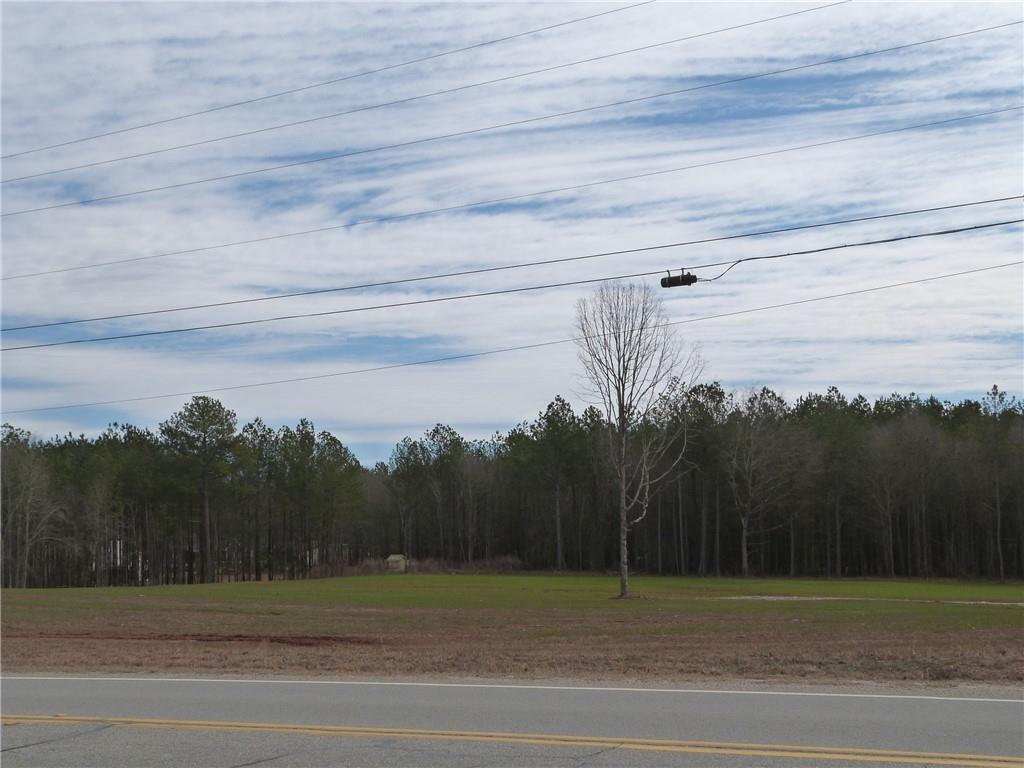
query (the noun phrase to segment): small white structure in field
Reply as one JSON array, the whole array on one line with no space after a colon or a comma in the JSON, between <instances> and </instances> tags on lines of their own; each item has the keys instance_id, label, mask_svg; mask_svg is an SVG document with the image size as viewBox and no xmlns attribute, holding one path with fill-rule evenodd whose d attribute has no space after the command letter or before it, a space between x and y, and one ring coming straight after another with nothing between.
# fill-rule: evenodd
<instances>
[{"instance_id":1,"label":"small white structure in field","mask_svg":"<svg viewBox=\"0 0 1024 768\"><path fill-rule=\"evenodd\" d=\"M401 554L392 554L387 559L387 567L389 572L401 573L405 573L407 569L407 560L405 556Z\"/></svg>"}]
</instances>

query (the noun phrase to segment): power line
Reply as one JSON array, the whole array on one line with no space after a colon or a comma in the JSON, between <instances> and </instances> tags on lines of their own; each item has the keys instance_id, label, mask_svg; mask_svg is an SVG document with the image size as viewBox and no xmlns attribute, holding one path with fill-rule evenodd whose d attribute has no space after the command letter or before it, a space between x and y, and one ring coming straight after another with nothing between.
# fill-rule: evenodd
<instances>
[{"instance_id":1,"label":"power line","mask_svg":"<svg viewBox=\"0 0 1024 768\"><path fill-rule=\"evenodd\" d=\"M6 415L73 409L191 396L334 378L410 367L451 362L512 352L529 350L575 342L589 337L574 337L563 339L501 348L478 352L322 374L211 388L200 390L53 406L2 411ZM816 297L682 320L672 321L656 327L677 326L818 302L958 277L1021 265L1024 261L1016 261L968 270Z\"/></svg>"},{"instance_id":2,"label":"power line","mask_svg":"<svg viewBox=\"0 0 1024 768\"><path fill-rule=\"evenodd\" d=\"M0 184L19 182L66 172L91 168L219 142L318 122L382 108L401 105L442 95L447 95L472 89L605 60L748 27L849 3L852 0L841 0L841 2L810 8L740 24L610 53L487 80L333 113L183 144L92 162L0 180Z\"/></svg>"},{"instance_id":3,"label":"power line","mask_svg":"<svg viewBox=\"0 0 1024 768\"><path fill-rule=\"evenodd\" d=\"M446 296L308 313L300 313L272 317L196 326L49 342L0 348L0 352L36 349L77 344L103 342L245 326L287 320L331 316L375 310L425 305L474 298L488 297L646 277L663 273L665 269L647 271L596 278L589 278L538 285ZM813 253L953 234L1021 223L1024 219L1016 219L961 228L899 236L880 240L831 246L759 258L781 258L793 255L804 255ZM717 266L728 262L716 262L689 267L695 269Z\"/></svg>"},{"instance_id":4,"label":"power line","mask_svg":"<svg viewBox=\"0 0 1024 768\"><path fill-rule=\"evenodd\" d=\"M728 265L727 269L714 278L698 278L702 282L710 282L718 280L738 265L749 262L777 259L794 256L831 251L851 247L882 244L924 237L939 236L1014 224L1024 222L1024 218L1005 221L939 231L895 237L859 243L838 245L827 247L769 255L756 256L688 267L690 269L707 268L718 266Z\"/></svg>"},{"instance_id":5,"label":"power line","mask_svg":"<svg viewBox=\"0 0 1024 768\"><path fill-rule=\"evenodd\" d=\"M3 213L3 218L131 197L239 178L357 156L381 152L455 138L460 138L503 129L516 127L674 96L697 91L866 57L1006 27L1023 24L1019 21L996 26L923 41L840 57L817 62L680 89L570 110L511 121L503 123L385 145L344 152L221 175L136 190Z\"/></svg>"},{"instance_id":6,"label":"power line","mask_svg":"<svg viewBox=\"0 0 1024 768\"><path fill-rule=\"evenodd\" d=\"M255 244L276 240L351 228L364 225L390 223L423 216L441 214L555 194L585 189L736 162L772 156L914 130L934 127L1024 109L1024 105L1010 107L935 121L789 147L688 165L537 191L401 214L272 235L249 239L141 256L6 276L2 280L23 279L47 275L197 253L224 248Z\"/></svg>"},{"instance_id":7,"label":"power line","mask_svg":"<svg viewBox=\"0 0 1024 768\"><path fill-rule=\"evenodd\" d=\"M700 282L713 282L718 280L722 278L727 274L735 267L742 263L741 261L737 261L730 264L718 275L714 277L710 278L698 278L697 281Z\"/></svg>"},{"instance_id":8,"label":"power line","mask_svg":"<svg viewBox=\"0 0 1024 768\"><path fill-rule=\"evenodd\" d=\"M675 242L574 256L471 269L437 274L294 292L209 303L109 315L1 328L0 333L4 333L103 321L116 320L202 309L206 309L347 291L383 287L448 278L468 276L524 268L574 262L604 257L621 255L791 232L854 223L970 207L1021 199L1024 195L1014 196L975 201L867 216L686 241ZM751 260L779 258L783 255L772 255L739 260L735 263Z\"/></svg>"},{"instance_id":9,"label":"power line","mask_svg":"<svg viewBox=\"0 0 1024 768\"><path fill-rule=\"evenodd\" d=\"M62 147L181 120L305 91L408 66L508 41L648 5L656 0L645 0L638 3L534 29L495 39L437 53L381 67L264 95L200 110L75 139L0 156L2 160Z\"/></svg>"}]
</instances>

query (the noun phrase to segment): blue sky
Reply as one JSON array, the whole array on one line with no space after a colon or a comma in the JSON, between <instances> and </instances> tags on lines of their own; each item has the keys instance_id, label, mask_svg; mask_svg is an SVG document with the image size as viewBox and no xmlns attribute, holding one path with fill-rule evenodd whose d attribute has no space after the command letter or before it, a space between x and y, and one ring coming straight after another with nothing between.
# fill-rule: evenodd
<instances>
[{"instance_id":1,"label":"blue sky","mask_svg":"<svg viewBox=\"0 0 1024 768\"><path fill-rule=\"evenodd\" d=\"M877 56L528 125L90 205L6 217L2 220L3 276L154 254L417 212L702 163L1007 107L1024 103L1020 25ZM2 283L4 326L245 298L289 291L553 258L1021 194L1024 141L1020 111L949 125L444 213ZM2 6L2 141L5 154L289 89L614 8L604 3L381 4L367 3L11 3ZM646 51L287 129L2 186L3 212L177 183L338 152L375 147L601 104L1017 21L1021 7L1012 3L851 3ZM1 396L5 411L195 390L349 370L570 337L576 300L593 289L583 286L195 333L3 353ZM703 349L706 376L731 387L772 386L792 398L834 384L852 395L913 391L947 397L980 396L993 384L1022 395L1022 273L1015 267L946 281L681 326L680 334ZM113 158L465 85L814 7L796 3L659 3L334 85L3 161L4 178ZM574 348L561 345L459 362L227 392L220 396L243 423L257 416L276 426L308 417L352 446L366 463L386 457L396 440L444 421L477 438L532 417L558 393L583 408ZM240 320L643 271L823 246L1020 217L1020 201L961 210L454 279L4 335L4 345ZM1022 230L1016 227L743 265L721 281L663 293L671 318L699 317L1020 260ZM175 398L4 416L44 437L68 431L94 433L114 419L153 427L184 403Z\"/></svg>"}]
</instances>

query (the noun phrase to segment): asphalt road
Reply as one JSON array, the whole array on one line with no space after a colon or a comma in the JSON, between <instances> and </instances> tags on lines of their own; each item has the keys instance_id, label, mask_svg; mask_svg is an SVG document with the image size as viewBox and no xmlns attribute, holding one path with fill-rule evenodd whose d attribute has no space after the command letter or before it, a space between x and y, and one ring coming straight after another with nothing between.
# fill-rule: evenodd
<instances>
[{"instance_id":1,"label":"asphalt road","mask_svg":"<svg viewBox=\"0 0 1024 768\"><path fill-rule=\"evenodd\" d=\"M4 766L332 766L336 765L541 766L612 766L958 765L991 768L1024 768L1024 708L1019 691L998 691L988 696L935 689L869 694L819 688L789 691L645 689L528 685L302 680L196 680L153 678L6 678L2 678L3 756Z\"/></svg>"}]
</instances>

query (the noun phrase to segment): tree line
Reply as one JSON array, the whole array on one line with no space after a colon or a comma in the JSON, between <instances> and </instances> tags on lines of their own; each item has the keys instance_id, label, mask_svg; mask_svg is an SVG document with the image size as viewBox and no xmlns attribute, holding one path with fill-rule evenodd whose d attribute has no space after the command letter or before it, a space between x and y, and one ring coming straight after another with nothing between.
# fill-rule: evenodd
<instances>
[{"instance_id":1,"label":"tree line","mask_svg":"<svg viewBox=\"0 0 1024 768\"><path fill-rule=\"evenodd\" d=\"M490 567L499 561L533 569L602 571L617 568L620 555L619 502L607 448L611 423L593 406L579 413L558 396L534 419L485 440L469 440L444 424L397 444L388 462L365 468L337 437L305 421L273 430L259 418L239 428L235 414L216 399L197 396L155 430L114 423L96 438L69 435L42 441L11 425L4 425L2 441L2 584L8 587L166 584L334 576L357 564L396 553L448 567ZM954 403L898 393L872 402L860 396L849 399L835 388L789 402L768 388L740 394L726 392L717 382L673 388L670 403L637 429L656 430L676 446L653 471L645 518L628 531L631 569L659 574L1024 578L1024 407L995 387L982 398Z\"/></svg>"}]
</instances>

